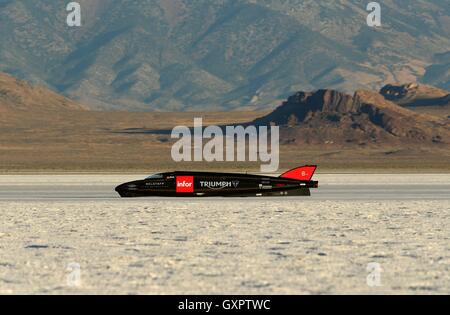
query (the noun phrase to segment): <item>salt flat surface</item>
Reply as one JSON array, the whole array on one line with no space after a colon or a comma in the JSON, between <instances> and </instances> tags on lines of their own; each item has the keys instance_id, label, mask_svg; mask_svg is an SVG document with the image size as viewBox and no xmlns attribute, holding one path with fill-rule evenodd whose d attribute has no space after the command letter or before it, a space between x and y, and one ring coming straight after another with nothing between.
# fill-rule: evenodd
<instances>
[{"instance_id":1,"label":"salt flat surface","mask_svg":"<svg viewBox=\"0 0 450 315\"><path fill-rule=\"evenodd\" d=\"M40 176L0 176L0 294L20 293L57 294L70 293L176 294L266 294L421 293L429 294L450 293L450 198L444 189L450 185L449 175L320 175L321 188L312 198L186 199L119 199L112 193L105 195L117 183L138 178L140 176ZM381 267L379 286L367 280L374 263ZM419 188L426 192L418 196L410 191ZM359 198L356 186L360 191L370 191ZM73 187L81 196L69 194ZM34 198L43 193L48 197ZM92 191L92 197L82 199ZM51 192L59 196L53 199Z\"/></svg>"},{"instance_id":2,"label":"salt flat surface","mask_svg":"<svg viewBox=\"0 0 450 315\"><path fill-rule=\"evenodd\" d=\"M319 174L313 177L319 181L320 189L312 190L313 195L311 199L318 200L442 200L450 200L450 174L335 174ZM97 199L110 200L120 198L113 188L122 183L145 178L147 175L4 175L0 175L0 200L6 201L73 200Z\"/></svg>"}]
</instances>

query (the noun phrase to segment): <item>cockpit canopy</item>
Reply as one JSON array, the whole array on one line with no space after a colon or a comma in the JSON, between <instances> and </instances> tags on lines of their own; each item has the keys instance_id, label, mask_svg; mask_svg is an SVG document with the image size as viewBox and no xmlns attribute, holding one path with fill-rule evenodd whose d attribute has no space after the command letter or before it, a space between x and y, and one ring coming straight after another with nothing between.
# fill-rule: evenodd
<instances>
[{"instance_id":1,"label":"cockpit canopy","mask_svg":"<svg viewBox=\"0 0 450 315\"><path fill-rule=\"evenodd\" d=\"M154 174L146 178L147 179L162 179L164 178L164 174L160 173L156 174Z\"/></svg>"}]
</instances>

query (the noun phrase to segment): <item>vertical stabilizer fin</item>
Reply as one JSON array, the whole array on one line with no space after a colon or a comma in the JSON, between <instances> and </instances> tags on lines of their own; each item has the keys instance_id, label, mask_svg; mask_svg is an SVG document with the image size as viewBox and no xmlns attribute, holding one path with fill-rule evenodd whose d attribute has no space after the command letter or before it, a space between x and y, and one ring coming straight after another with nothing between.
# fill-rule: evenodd
<instances>
[{"instance_id":1,"label":"vertical stabilizer fin","mask_svg":"<svg viewBox=\"0 0 450 315\"><path fill-rule=\"evenodd\" d=\"M279 177L281 178L292 179L302 181L310 181L312 178L317 168L317 166L302 166L286 172Z\"/></svg>"}]
</instances>

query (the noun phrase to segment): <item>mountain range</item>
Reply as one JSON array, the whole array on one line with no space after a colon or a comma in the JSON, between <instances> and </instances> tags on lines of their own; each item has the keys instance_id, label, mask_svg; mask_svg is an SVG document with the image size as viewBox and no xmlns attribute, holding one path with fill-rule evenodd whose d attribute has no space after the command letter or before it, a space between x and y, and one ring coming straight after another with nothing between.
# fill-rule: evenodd
<instances>
[{"instance_id":1,"label":"mountain range","mask_svg":"<svg viewBox=\"0 0 450 315\"><path fill-rule=\"evenodd\" d=\"M45 86L93 109L143 111L204 111L258 109L273 108L289 96L300 90L332 89L351 92L362 89L377 90L389 83L413 82L428 83L443 89L450 90L450 2L439 0L391 0L382 2L382 27L370 28L366 23L366 2L358 0L319 1L307 0L198 0L192 1L170 0L79 0L82 11L82 27L67 27L65 1L0 0L0 70L21 79Z\"/></svg>"}]
</instances>

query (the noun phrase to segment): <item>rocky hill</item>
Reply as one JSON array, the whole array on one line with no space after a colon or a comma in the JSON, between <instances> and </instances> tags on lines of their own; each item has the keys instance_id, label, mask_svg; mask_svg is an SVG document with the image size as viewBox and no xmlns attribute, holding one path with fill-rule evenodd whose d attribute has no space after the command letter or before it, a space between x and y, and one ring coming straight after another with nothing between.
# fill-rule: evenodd
<instances>
[{"instance_id":1,"label":"rocky hill","mask_svg":"<svg viewBox=\"0 0 450 315\"><path fill-rule=\"evenodd\" d=\"M69 28L66 23L65 1L0 0L0 71L8 72L16 77L38 83L88 105L92 108L154 111L259 109L272 107L296 91L326 88L352 92L359 89L377 90L389 82L408 82L421 80L449 89L450 3L442 0L386 1L382 4L382 28L371 28L366 25L366 2L358 0L321 1L313 0L200 0L192 1L170 0L122 1L100 0L80 0L82 11L82 27Z\"/></svg>"},{"instance_id":2,"label":"rocky hill","mask_svg":"<svg viewBox=\"0 0 450 315\"><path fill-rule=\"evenodd\" d=\"M271 114L255 121L259 125L276 124L282 126L281 135L283 143L324 145L329 144L348 146L358 145L363 146L384 146L397 144L446 145L450 144L450 120L418 113L402 107L386 100L380 94L364 91L358 91L354 95L350 95L332 90L320 90L312 93L299 92L292 96Z\"/></svg>"},{"instance_id":3,"label":"rocky hill","mask_svg":"<svg viewBox=\"0 0 450 315\"><path fill-rule=\"evenodd\" d=\"M380 90L380 94L386 99L406 108L419 112L431 114L437 116L450 118L450 92L445 90L426 85L414 83L408 83L410 84L398 85L394 85L390 84L385 86Z\"/></svg>"},{"instance_id":4,"label":"rocky hill","mask_svg":"<svg viewBox=\"0 0 450 315\"><path fill-rule=\"evenodd\" d=\"M384 96L386 100L392 101L403 106L409 107L432 106L450 106L450 92L430 86L413 83L402 85L386 85L380 90L380 94Z\"/></svg>"}]
</instances>

